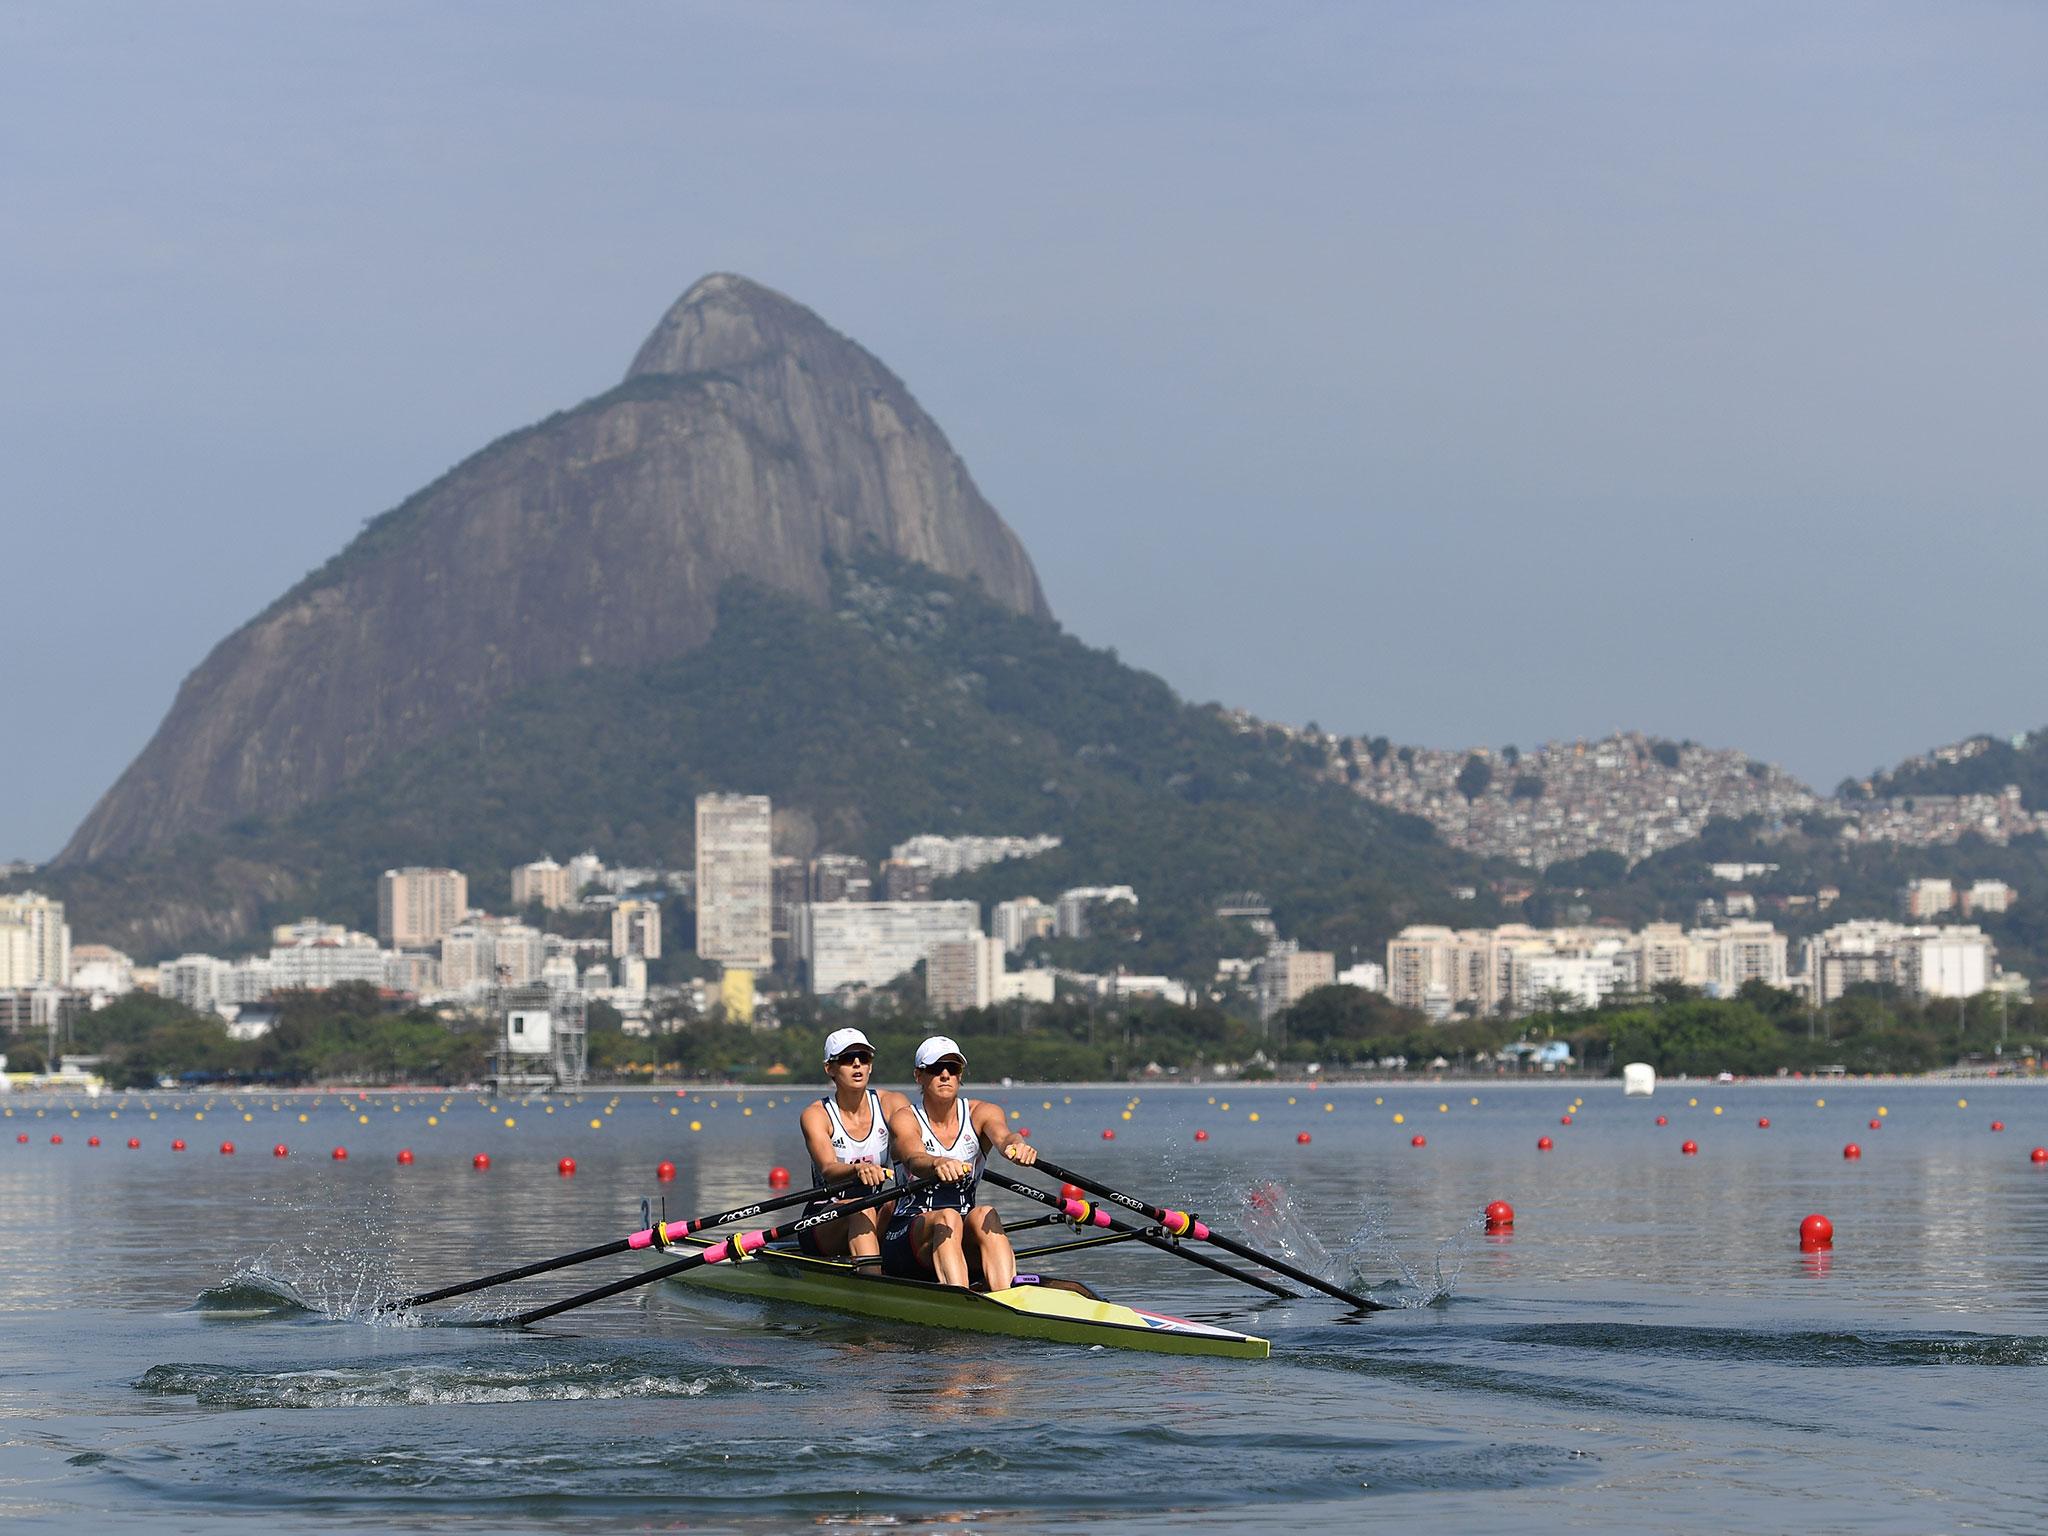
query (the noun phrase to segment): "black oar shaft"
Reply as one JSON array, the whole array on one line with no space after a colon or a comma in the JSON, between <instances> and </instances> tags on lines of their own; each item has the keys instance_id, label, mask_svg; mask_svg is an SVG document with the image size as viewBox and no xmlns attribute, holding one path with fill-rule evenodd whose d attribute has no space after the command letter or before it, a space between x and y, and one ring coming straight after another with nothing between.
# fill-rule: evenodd
<instances>
[{"instance_id":1,"label":"black oar shaft","mask_svg":"<svg viewBox=\"0 0 2048 1536\"><path fill-rule=\"evenodd\" d=\"M389 1302L386 1310L409 1309L561 1269L651 1244L627 1238L596 1245L557 1257L527 1264L469 1281ZM662 1224L662 1229L674 1237L751 1218L751 1217L831 1193L822 1185L719 1213Z\"/></svg>"},{"instance_id":2,"label":"black oar shaft","mask_svg":"<svg viewBox=\"0 0 2048 1536\"><path fill-rule=\"evenodd\" d=\"M1364 1311L1387 1310L1389 1305L1332 1284L1296 1266L1217 1233L1203 1225L1203 1239L1228 1251ZM1173 1212L1148 1204L1104 1184L1040 1158L1035 1165L1048 1176L1061 1179L1163 1223L1172 1231L1177 1222L1188 1219L1184 1213Z\"/></svg>"},{"instance_id":3,"label":"black oar shaft","mask_svg":"<svg viewBox=\"0 0 2048 1536\"><path fill-rule=\"evenodd\" d=\"M1196 1265L1206 1268L1283 1299L1298 1300L1295 1294L1263 1278L1194 1251L1163 1236L1137 1228L1105 1214L1108 1227L1125 1236L1134 1237L1152 1247L1169 1252ZM1023 1196L1056 1208L1061 1204L1061 1198L988 1168L984 1173L984 1178Z\"/></svg>"},{"instance_id":4,"label":"black oar shaft","mask_svg":"<svg viewBox=\"0 0 2048 1536\"><path fill-rule=\"evenodd\" d=\"M907 1186L895 1186L854 1200L837 1203L818 1212L755 1234L735 1234L726 1243L557 1302L497 1321L494 1326L522 1328L557 1315L708 1264L721 1245L743 1256L763 1246L930 1187L933 1180Z\"/></svg>"}]
</instances>

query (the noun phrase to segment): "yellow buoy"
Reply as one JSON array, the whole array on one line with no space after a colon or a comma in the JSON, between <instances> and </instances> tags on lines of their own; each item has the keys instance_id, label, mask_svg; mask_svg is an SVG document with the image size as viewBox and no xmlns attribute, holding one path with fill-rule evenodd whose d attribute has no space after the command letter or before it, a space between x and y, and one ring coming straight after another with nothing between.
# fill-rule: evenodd
<instances>
[{"instance_id":1,"label":"yellow buoy","mask_svg":"<svg viewBox=\"0 0 2048 1536\"><path fill-rule=\"evenodd\" d=\"M690 1123L689 1129L694 1132L701 1131L702 1127L701 1122L694 1120Z\"/></svg>"},{"instance_id":2,"label":"yellow buoy","mask_svg":"<svg viewBox=\"0 0 2048 1536\"><path fill-rule=\"evenodd\" d=\"M1396 1125L1405 1123L1405 1115L1400 1112L1396 1112L1392 1118Z\"/></svg>"},{"instance_id":3,"label":"yellow buoy","mask_svg":"<svg viewBox=\"0 0 2048 1536\"><path fill-rule=\"evenodd\" d=\"M1255 1122L1259 1121L1260 1117L1258 1112L1254 1111L1248 1114L1248 1121Z\"/></svg>"}]
</instances>

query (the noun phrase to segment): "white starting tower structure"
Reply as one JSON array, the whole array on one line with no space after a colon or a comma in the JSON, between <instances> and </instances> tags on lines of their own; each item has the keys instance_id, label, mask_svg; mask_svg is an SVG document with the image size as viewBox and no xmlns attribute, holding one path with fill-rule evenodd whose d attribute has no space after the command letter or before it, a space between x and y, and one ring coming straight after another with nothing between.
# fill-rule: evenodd
<instances>
[{"instance_id":1,"label":"white starting tower structure","mask_svg":"<svg viewBox=\"0 0 2048 1536\"><path fill-rule=\"evenodd\" d=\"M584 999L581 991L538 985L496 987L491 997L498 1028L498 1040L490 1061L489 1086L497 1093L581 1089L587 1072L587 1030Z\"/></svg>"}]
</instances>

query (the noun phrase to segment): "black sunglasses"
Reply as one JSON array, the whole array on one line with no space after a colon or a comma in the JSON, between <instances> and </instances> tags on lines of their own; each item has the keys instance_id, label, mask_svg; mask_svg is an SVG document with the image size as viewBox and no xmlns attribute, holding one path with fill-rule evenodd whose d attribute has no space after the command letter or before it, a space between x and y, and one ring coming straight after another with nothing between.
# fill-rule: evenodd
<instances>
[{"instance_id":1,"label":"black sunglasses","mask_svg":"<svg viewBox=\"0 0 2048 1536\"><path fill-rule=\"evenodd\" d=\"M944 1074L958 1077L964 1074L964 1064L953 1060L942 1060L923 1070L936 1075Z\"/></svg>"},{"instance_id":2,"label":"black sunglasses","mask_svg":"<svg viewBox=\"0 0 2048 1536\"><path fill-rule=\"evenodd\" d=\"M874 1059L873 1053L865 1049L855 1049L843 1052L834 1059L835 1064L871 1064Z\"/></svg>"}]
</instances>

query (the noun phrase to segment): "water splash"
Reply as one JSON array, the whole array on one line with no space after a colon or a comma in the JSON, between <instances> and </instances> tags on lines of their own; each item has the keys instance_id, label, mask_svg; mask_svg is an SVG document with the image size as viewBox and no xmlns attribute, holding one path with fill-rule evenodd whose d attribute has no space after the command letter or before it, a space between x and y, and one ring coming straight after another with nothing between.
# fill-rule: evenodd
<instances>
[{"instance_id":1,"label":"water splash","mask_svg":"<svg viewBox=\"0 0 2048 1536\"><path fill-rule=\"evenodd\" d=\"M1471 1232L1479 1229L1476 1222L1470 1230L1461 1227L1439 1242L1429 1261L1429 1275L1427 1279L1387 1235L1387 1211L1383 1208L1373 1208L1346 1243L1343 1252L1352 1288L1372 1285L1366 1278L1367 1268L1394 1269L1400 1277L1397 1283L1381 1287L1396 1292L1392 1297L1378 1297L1404 1308L1420 1308L1447 1304L1462 1270Z\"/></svg>"},{"instance_id":2,"label":"water splash","mask_svg":"<svg viewBox=\"0 0 2048 1536\"><path fill-rule=\"evenodd\" d=\"M1315 1275L1400 1307L1419 1308L1447 1302L1462 1269L1468 1235L1462 1229L1440 1243L1430 1258L1428 1279L1388 1237L1386 1210L1371 1209L1337 1254L1332 1254L1297 1210L1285 1187L1269 1181L1252 1186L1240 1196L1241 1223L1253 1244ZM1372 1278L1390 1269L1400 1277L1392 1283ZM1376 1295L1376 1290L1392 1290L1392 1297Z\"/></svg>"},{"instance_id":3,"label":"water splash","mask_svg":"<svg viewBox=\"0 0 2048 1536\"><path fill-rule=\"evenodd\" d=\"M280 1317L295 1314L384 1326L418 1326L414 1314L390 1310L392 1302L407 1293L397 1276L388 1236L388 1201L372 1200L340 1212L324 1207L314 1211L285 1200L278 1203L295 1218L298 1236L275 1242L259 1254L243 1259L227 1278L199 1294L192 1309L224 1316Z\"/></svg>"}]
</instances>

